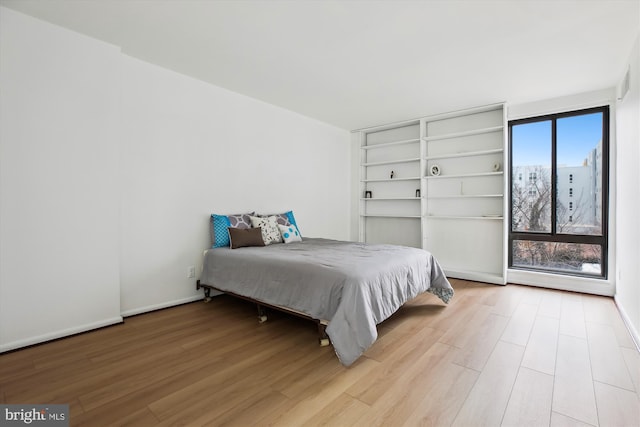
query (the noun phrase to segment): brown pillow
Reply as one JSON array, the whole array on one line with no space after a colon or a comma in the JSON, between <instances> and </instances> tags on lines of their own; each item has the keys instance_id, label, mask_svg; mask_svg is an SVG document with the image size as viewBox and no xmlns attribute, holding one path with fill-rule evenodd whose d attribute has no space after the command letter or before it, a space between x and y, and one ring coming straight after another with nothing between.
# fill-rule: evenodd
<instances>
[{"instance_id":1,"label":"brown pillow","mask_svg":"<svg viewBox=\"0 0 640 427\"><path fill-rule=\"evenodd\" d=\"M262 236L262 232L260 227L254 228L243 229L239 228L228 227L228 231L230 240L231 249L250 246L265 246Z\"/></svg>"}]
</instances>

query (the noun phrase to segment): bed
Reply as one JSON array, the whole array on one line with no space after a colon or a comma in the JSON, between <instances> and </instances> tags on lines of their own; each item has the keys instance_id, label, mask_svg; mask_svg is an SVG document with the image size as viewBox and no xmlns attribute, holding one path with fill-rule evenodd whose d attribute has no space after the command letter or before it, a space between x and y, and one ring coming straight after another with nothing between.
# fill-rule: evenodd
<instances>
[{"instance_id":1,"label":"bed","mask_svg":"<svg viewBox=\"0 0 640 427\"><path fill-rule=\"evenodd\" d=\"M305 238L300 242L234 249L222 247L207 250L204 255L202 275L196 286L204 289L207 298L214 289L256 302L263 306L279 309L313 320L318 324L319 332L328 336L341 363L346 366L353 364L377 339L376 325L388 318L406 302L424 292L430 292L448 304L454 292L437 260L426 250L394 245L357 243L315 238Z\"/></svg>"}]
</instances>

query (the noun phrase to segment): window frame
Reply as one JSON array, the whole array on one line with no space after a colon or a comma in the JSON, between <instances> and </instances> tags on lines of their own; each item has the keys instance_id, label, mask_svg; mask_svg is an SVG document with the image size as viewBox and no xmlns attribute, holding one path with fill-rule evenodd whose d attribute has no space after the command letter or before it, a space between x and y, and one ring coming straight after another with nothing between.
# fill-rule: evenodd
<instances>
[{"instance_id":1,"label":"window frame","mask_svg":"<svg viewBox=\"0 0 640 427\"><path fill-rule=\"evenodd\" d=\"M508 227L508 268L524 271L542 272L567 276L574 276L608 280L609 207L610 165L610 109L608 105L512 120L508 121L509 166L508 184L509 188ZM601 196L602 218L602 232L600 236L581 234L562 234L557 232L557 178L557 120L563 118L590 114L602 112L602 189ZM513 231L513 149L512 130L514 126L551 120L551 228L550 232ZM600 275L531 266L521 266L513 265L513 243L517 240L523 240L554 243L570 243L599 245L601 249L601 270Z\"/></svg>"}]
</instances>

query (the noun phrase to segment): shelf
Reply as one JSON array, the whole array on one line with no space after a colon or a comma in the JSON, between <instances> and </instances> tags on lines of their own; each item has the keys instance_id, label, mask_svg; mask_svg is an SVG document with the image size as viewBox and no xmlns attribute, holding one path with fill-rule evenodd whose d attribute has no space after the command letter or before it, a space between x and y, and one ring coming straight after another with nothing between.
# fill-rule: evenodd
<instances>
[{"instance_id":1,"label":"shelf","mask_svg":"<svg viewBox=\"0 0 640 427\"><path fill-rule=\"evenodd\" d=\"M414 143L420 141L420 138L415 138L413 139L403 140L377 144L367 145L362 146L359 148L366 150L380 148L395 146Z\"/></svg>"},{"instance_id":2,"label":"shelf","mask_svg":"<svg viewBox=\"0 0 640 427\"><path fill-rule=\"evenodd\" d=\"M363 163L362 162L361 166L376 166L381 165L396 164L400 163L419 162L421 158L408 158L410 159L406 159L392 160L379 162Z\"/></svg>"},{"instance_id":3,"label":"shelf","mask_svg":"<svg viewBox=\"0 0 640 427\"><path fill-rule=\"evenodd\" d=\"M364 128L356 129L351 132L359 132L368 134L369 133L374 133L391 129L400 128L418 125L420 124L420 119L409 119L411 120L406 120L398 122L389 123L381 125Z\"/></svg>"},{"instance_id":4,"label":"shelf","mask_svg":"<svg viewBox=\"0 0 640 427\"><path fill-rule=\"evenodd\" d=\"M424 177L427 179L437 179L460 178L474 177L487 176L499 176L503 174L502 170L499 172L484 172L480 173L460 174L443 175L431 176L432 175Z\"/></svg>"},{"instance_id":5,"label":"shelf","mask_svg":"<svg viewBox=\"0 0 640 427\"><path fill-rule=\"evenodd\" d=\"M428 141L442 140L460 137L472 136L477 135L488 133L497 132L504 130L504 126L496 126L492 127L470 130L471 131L458 132L447 134L423 137L423 140Z\"/></svg>"},{"instance_id":6,"label":"shelf","mask_svg":"<svg viewBox=\"0 0 640 427\"><path fill-rule=\"evenodd\" d=\"M458 118L493 111L504 110L504 103L500 102L502 103L497 103L483 106L454 111L447 112L425 117L422 119L427 122L432 122L446 120L452 118Z\"/></svg>"},{"instance_id":7,"label":"shelf","mask_svg":"<svg viewBox=\"0 0 640 427\"><path fill-rule=\"evenodd\" d=\"M459 216L439 215L426 215L425 218L430 219L441 219L462 220L504 220L503 216Z\"/></svg>"},{"instance_id":8,"label":"shelf","mask_svg":"<svg viewBox=\"0 0 640 427\"><path fill-rule=\"evenodd\" d=\"M406 201L417 200L421 200L421 198L419 197L391 197L389 198L361 198L361 200L366 201L401 201L408 200Z\"/></svg>"},{"instance_id":9,"label":"shelf","mask_svg":"<svg viewBox=\"0 0 640 427\"><path fill-rule=\"evenodd\" d=\"M432 199L445 199L468 198L502 198L504 194L477 194L473 195L454 195L432 196L428 196L425 198Z\"/></svg>"},{"instance_id":10,"label":"shelf","mask_svg":"<svg viewBox=\"0 0 640 427\"><path fill-rule=\"evenodd\" d=\"M390 179L392 178L376 179L368 179L362 180L360 181L364 183L369 182L381 182L402 181L418 181L422 178L418 177L408 177L406 178L396 178Z\"/></svg>"},{"instance_id":11,"label":"shelf","mask_svg":"<svg viewBox=\"0 0 640 427\"><path fill-rule=\"evenodd\" d=\"M380 214L362 214L359 216L364 217L371 217L392 218L406 218L419 219L422 217L419 215L400 215Z\"/></svg>"},{"instance_id":12,"label":"shelf","mask_svg":"<svg viewBox=\"0 0 640 427\"><path fill-rule=\"evenodd\" d=\"M503 153L505 149L499 148L497 149L483 150L477 151L473 151L458 153L447 154L431 156L428 156L424 159L429 160L453 158L469 157L486 155Z\"/></svg>"}]
</instances>

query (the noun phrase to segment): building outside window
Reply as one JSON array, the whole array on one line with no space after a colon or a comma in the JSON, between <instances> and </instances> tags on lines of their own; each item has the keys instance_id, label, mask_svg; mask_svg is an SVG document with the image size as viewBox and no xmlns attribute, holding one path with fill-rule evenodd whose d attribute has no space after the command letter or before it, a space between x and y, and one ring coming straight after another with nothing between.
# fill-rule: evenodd
<instances>
[{"instance_id":1,"label":"building outside window","mask_svg":"<svg viewBox=\"0 0 640 427\"><path fill-rule=\"evenodd\" d=\"M607 278L607 248L609 129L609 107L599 107L591 109L517 120L509 122L511 188L510 201L509 268L525 269ZM523 173L530 178L526 186L518 179Z\"/></svg>"}]
</instances>

